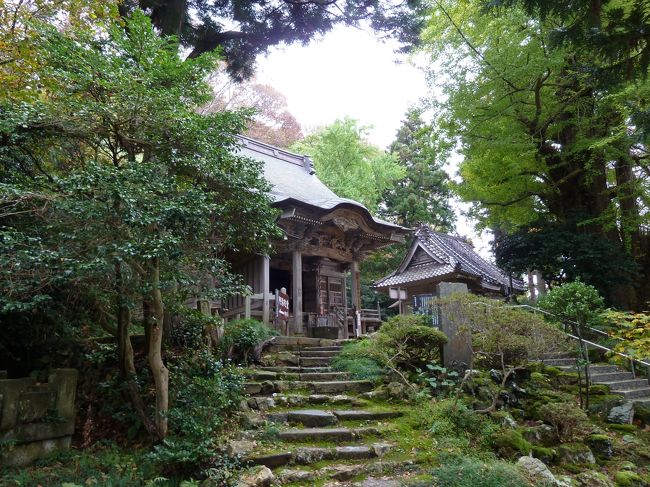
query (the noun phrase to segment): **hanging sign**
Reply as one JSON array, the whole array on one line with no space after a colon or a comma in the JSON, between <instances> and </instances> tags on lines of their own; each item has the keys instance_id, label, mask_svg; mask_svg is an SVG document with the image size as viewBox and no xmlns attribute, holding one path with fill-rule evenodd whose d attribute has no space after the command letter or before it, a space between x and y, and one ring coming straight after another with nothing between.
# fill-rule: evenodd
<instances>
[{"instance_id":1,"label":"hanging sign","mask_svg":"<svg viewBox=\"0 0 650 487\"><path fill-rule=\"evenodd\" d=\"M290 299L287 294L280 291L276 295L276 306L277 314L278 318L285 320L289 319L289 309Z\"/></svg>"}]
</instances>

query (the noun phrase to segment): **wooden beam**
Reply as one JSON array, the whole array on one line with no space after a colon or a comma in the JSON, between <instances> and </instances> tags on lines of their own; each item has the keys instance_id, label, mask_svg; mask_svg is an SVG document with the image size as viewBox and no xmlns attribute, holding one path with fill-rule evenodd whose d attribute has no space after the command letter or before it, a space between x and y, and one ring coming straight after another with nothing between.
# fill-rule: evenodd
<instances>
[{"instance_id":1,"label":"wooden beam","mask_svg":"<svg viewBox=\"0 0 650 487\"><path fill-rule=\"evenodd\" d=\"M359 262L355 259L351 264L351 272L352 276L351 283L352 305L356 308L356 311L360 311L361 307L361 300L360 277Z\"/></svg>"},{"instance_id":2,"label":"wooden beam","mask_svg":"<svg viewBox=\"0 0 650 487\"><path fill-rule=\"evenodd\" d=\"M260 258L260 291L263 295L262 310L262 322L269 324L270 322L270 307L269 300L265 297L269 293L270 279L270 257L266 255Z\"/></svg>"},{"instance_id":3,"label":"wooden beam","mask_svg":"<svg viewBox=\"0 0 650 487\"><path fill-rule=\"evenodd\" d=\"M302 255L300 251L294 250L292 254L292 274L293 282L292 291L294 322L294 333L303 333L303 301L302 278Z\"/></svg>"}]
</instances>

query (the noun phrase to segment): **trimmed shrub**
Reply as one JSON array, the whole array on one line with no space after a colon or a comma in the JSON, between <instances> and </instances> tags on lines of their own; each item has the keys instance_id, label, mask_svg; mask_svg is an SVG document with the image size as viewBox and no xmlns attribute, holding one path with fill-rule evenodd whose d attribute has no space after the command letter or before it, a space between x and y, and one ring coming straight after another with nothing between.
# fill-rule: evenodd
<instances>
[{"instance_id":1,"label":"trimmed shrub","mask_svg":"<svg viewBox=\"0 0 650 487\"><path fill-rule=\"evenodd\" d=\"M573 440L578 434L583 433L589 423L588 415L576 405L571 403L562 402L545 404L539 407L538 412L540 418L554 428L560 442L568 442Z\"/></svg>"},{"instance_id":2,"label":"trimmed shrub","mask_svg":"<svg viewBox=\"0 0 650 487\"><path fill-rule=\"evenodd\" d=\"M246 363L255 358L255 349L267 340L274 336L278 336L278 332L270 328L262 322L251 319L243 319L225 323L224 328L224 335L220 345L222 348L224 358L232 359L239 363Z\"/></svg>"},{"instance_id":3,"label":"trimmed shrub","mask_svg":"<svg viewBox=\"0 0 650 487\"><path fill-rule=\"evenodd\" d=\"M462 402L455 403L454 399L446 399L440 401L428 403L427 407L422 410L421 420L426 426L442 447L456 448L468 450L472 450L489 448L492 436L499 430L500 426L491 421L488 416L479 414L469 408Z\"/></svg>"},{"instance_id":4,"label":"trimmed shrub","mask_svg":"<svg viewBox=\"0 0 650 487\"><path fill-rule=\"evenodd\" d=\"M373 341L369 339L363 339L345 345L341 351L332 361L331 367L335 370L350 373L351 377L356 379L378 380L384 372L384 368L374 356L373 351Z\"/></svg>"},{"instance_id":5,"label":"trimmed shrub","mask_svg":"<svg viewBox=\"0 0 650 487\"><path fill-rule=\"evenodd\" d=\"M424 367L428 364L439 362L441 348L447 341L446 335L440 331L427 325L427 317L422 315L400 315L391 318L383 324L375 338L379 349L391 360L393 365L411 370Z\"/></svg>"}]
</instances>

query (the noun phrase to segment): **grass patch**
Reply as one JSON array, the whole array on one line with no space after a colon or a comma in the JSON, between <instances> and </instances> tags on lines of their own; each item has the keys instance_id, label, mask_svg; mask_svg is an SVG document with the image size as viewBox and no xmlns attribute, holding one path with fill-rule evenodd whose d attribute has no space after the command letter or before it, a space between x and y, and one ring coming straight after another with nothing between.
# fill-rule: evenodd
<instances>
[{"instance_id":1,"label":"grass patch","mask_svg":"<svg viewBox=\"0 0 650 487\"><path fill-rule=\"evenodd\" d=\"M371 356L371 348L372 344L369 339L363 339L352 343L346 344L339 354L333 359L331 365L334 370L342 372L348 372L353 379L360 380L367 380L376 381L382 377L385 371L383 367L375 360Z\"/></svg>"},{"instance_id":2,"label":"grass patch","mask_svg":"<svg viewBox=\"0 0 650 487\"><path fill-rule=\"evenodd\" d=\"M517 467L507 462L496 460L487 461L471 457L459 457L454 459L450 459L445 463L432 471L435 485L439 487L526 487L530 485Z\"/></svg>"}]
</instances>

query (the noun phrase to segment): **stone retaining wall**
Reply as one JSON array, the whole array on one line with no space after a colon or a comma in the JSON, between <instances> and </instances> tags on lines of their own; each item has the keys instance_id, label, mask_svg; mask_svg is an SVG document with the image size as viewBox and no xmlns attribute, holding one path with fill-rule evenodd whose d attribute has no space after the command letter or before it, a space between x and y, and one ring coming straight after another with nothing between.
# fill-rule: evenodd
<instances>
[{"instance_id":1,"label":"stone retaining wall","mask_svg":"<svg viewBox=\"0 0 650 487\"><path fill-rule=\"evenodd\" d=\"M47 383L38 383L35 378L6 379L6 372L0 371L0 466L25 465L51 452L68 448L74 431L74 404L78 372L73 369L53 369L49 376Z\"/></svg>"}]
</instances>

